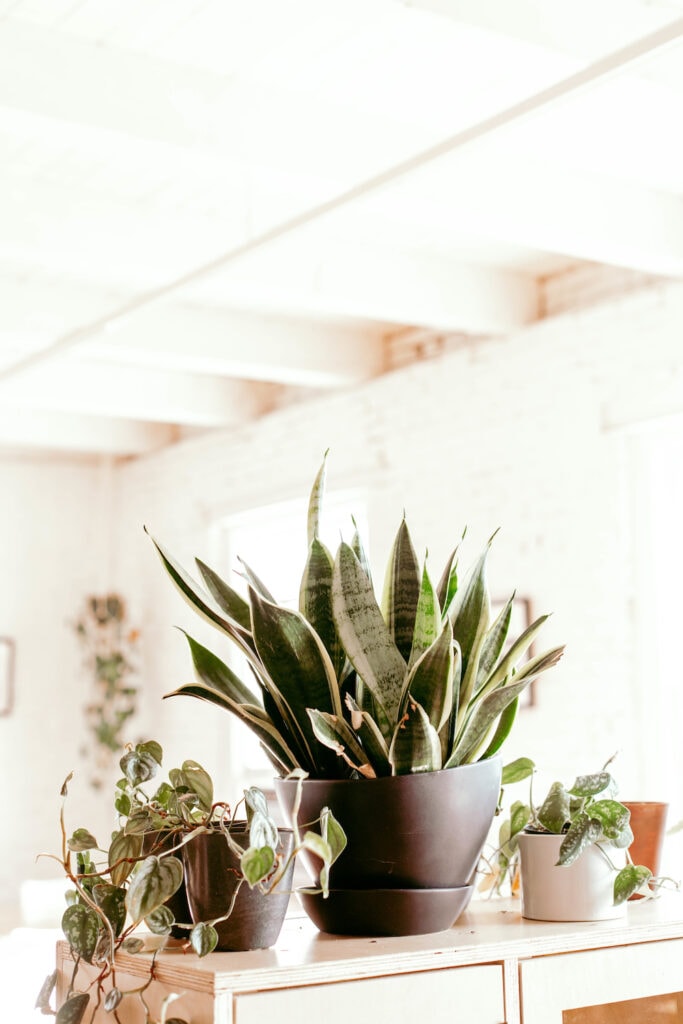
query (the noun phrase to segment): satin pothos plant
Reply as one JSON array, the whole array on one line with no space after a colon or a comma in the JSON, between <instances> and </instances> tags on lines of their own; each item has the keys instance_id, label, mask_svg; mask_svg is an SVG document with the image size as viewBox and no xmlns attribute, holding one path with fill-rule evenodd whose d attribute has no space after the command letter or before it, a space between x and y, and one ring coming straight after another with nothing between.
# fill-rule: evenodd
<instances>
[{"instance_id":1,"label":"satin pothos plant","mask_svg":"<svg viewBox=\"0 0 683 1024\"><path fill-rule=\"evenodd\" d=\"M146 950L152 932L154 949L161 948L169 935L186 936L188 947L203 958L216 947L218 936L215 925L231 916L242 884L266 894L276 892L292 861L301 850L311 851L321 860L320 886L327 895L330 868L346 845L345 833L327 807L321 815L319 831L312 831L312 824L302 834L295 823L293 848L287 857L282 851L277 826L270 815L265 795L256 787L248 788L235 808L214 799L213 780L201 765L191 759L168 772L168 780L149 788L161 768L162 748L155 740L129 746L119 763L123 774L115 788L114 805L118 824L107 846L101 847L89 828L79 827L69 834L65 822L65 806L71 775L63 782L60 820L61 854L45 855L58 862L69 885L61 927L76 962L61 1006L54 1012L50 1005L58 972L46 978L35 1004L44 1014L56 1014L56 1024L76 1024L93 1019L101 1005L117 1022L120 1003L137 1004L134 1017L148 1024L189 1024L182 1017L168 1017L165 1003L160 1021L153 1020L144 995L153 981L153 972L136 988L124 990L117 982L116 957L120 951L134 954ZM176 899L184 878L181 848L206 831L221 831L239 866L240 875L221 917L201 922L175 920L179 909L189 915L186 898ZM236 813L243 804L247 827L247 846L241 846L233 833ZM95 977L80 983L79 967L82 962L95 968Z\"/></svg>"},{"instance_id":2,"label":"satin pothos plant","mask_svg":"<svg viewBox=\"0 0 683 1024\"><path fill-rule=\"evenodd\" d=\"M491 539L461 584L456 544L437 583L432 580L426 559L420 564L404 517L400 522L388 562L382 597L377 600L367 557L357 529L350 543L341 542L334 557L319 537L326 464L324 459L311 490L308 512L308 555L301 579L298 611L280 605L250 566L240 563L248 587L246 599L202 560L196 559L200 582L187 572L159 542L152 538L167 573L187 602L244 656L251 672L249 682L239 677L223 659L186 633L196 678L166 696L187 695L206 700L234 714L254 732L280 777L301 769L314 778L377 777L451 768L495 755L505 740L515 719L519 697L530 682L558 663L564 647L555 647L524 661L548 616L540 616L517 638L508 638L514 594L492 620L486 570Z\"/></svg>"}]
</instances>

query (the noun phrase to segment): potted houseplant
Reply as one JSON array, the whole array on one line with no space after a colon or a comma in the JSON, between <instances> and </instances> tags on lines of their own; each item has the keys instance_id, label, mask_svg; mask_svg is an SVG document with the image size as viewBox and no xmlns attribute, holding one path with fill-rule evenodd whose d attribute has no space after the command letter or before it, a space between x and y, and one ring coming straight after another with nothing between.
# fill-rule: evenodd
<instances>
[{"instance_id":1,"label":"potted houseplant","mask_svg":"<svg viewBox=\"0 0 683 1024\"><path fill-rule=\"evenodd\" d=\"M369 564L358 532L332 556L319 537L319 520L325 480L325 459L311 490L308 517L308 557L302 575L298 612L280 605L248 565L241 563L248 587L247 600L202 560L196 560L202 583L195 581L160 543L153 541L169 576L192 607L230 640L247 659L254 681L248 686L214 653L187 635L197 680L173 691L208 701L233 713L256 733L277 774L276 789L285 814L294 822L296 809L304 821L314 819L326 803L343 823L349 842L335 869L338 892L401 889L421 901L426 890L448 891L454 909L451 924L468 899L479 856L498 802L501 766L499 751L513 724L519 697L528 684L560 660L561 646L522 662L548 616L541 616L517 638L507 643L514 595L492 622L486 576L489 543L462 584L459 580L457 545L436 585L416 556L405 518L401 521L389 560L381 605L376 601ZM354 929L344 912L341 920L323 921L326 930ZM305 862L314 882L319 865L311 857ZM302 790L290 773L308 773ZM414 920L408 927L423 930L434 923ZM343 895L324 905L342 909Z\"/></svg>"},{"instance_id":2,"label":"potted houseplant","mask_svg":"<svg viewBox=\"0 0 683 1024\"><path fill-rule=\"evenodd\" d=\"M539 807L534 804L531 782L528 804L515 800L499 831L500 844L494 869L485 886L499 890L506 875L513 889L518 868L521 883L522 915L532 919L566 921L603 920L622 916L628 899L636 892L644 894L663 883L648 867L632 863L627 851L633 841L629 809L616 799L616 783L607 769L609 761L599 773L578 776L570 788L557 781L552 784ZM503 769L503 780L507 783L533 777L536 765L528 759L522 758Z\"/></svg>"},{"instance_id":3,"label":"potted houseplant","mask_svg":"<svg viewBox=\"0 0 683 1024\"><path fill-rule=\"evenodd\" d=\"M321 823L321 834L277 828L268 810L265 794L253 787L244 793L245 821L238 820L226 804L214 802L212 778L196 761L185 761L148 797L143 788L161 768L162 748L153 740L129 748L120 761L123 777L116 786L115 806L119 822L108 849L102 849L88 828L78 828L68 836L63 805L60 817L62 853L56 857L73 888L69 892L61 927L77 962L64 1003L57 1013L57 1024L78 1024L100 1004L113 1013L128 994L141 1001L145 1011L145 1024L152 1024L142 993L153 980L152 975L142 988L124 992L117 986L115 956L121 950L134 954L146 948L145 937L135 933L144 922L158 949L171 934L188 936L188 944L201 958L212 951L261 948L274 944L282 926L291 890L295 856L303 848L314 848L328 870L345 841L343 830L326 810ZM95 984L78 989L78 968L81 960L96 967ZM55 974L42 987L36 1005L48 1012ZM66 799L69 777L61 789Z\"/></svg>"}]
</instances>

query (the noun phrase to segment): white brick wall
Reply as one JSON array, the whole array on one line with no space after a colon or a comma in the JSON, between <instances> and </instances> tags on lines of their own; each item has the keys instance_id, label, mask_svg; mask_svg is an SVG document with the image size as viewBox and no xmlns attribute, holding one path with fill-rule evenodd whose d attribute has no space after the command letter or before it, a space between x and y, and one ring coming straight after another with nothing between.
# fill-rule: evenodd
<instances>
[{"instance_id":1,"label":"white brick wall","mask_svg":"<svg viewBox=\"0 0 683 1024\"><path fill-rule=\"evenodd\" d=\"M141 535L144 520L188 563L193 554L207 555L210 522L217 516L306 493L325 447L330 447L328 486L364 485L368 493L371 549L376 566L382 565L404 507L418 549L428 544L434 575L465 524L469 524L468 562L496 526L502 528L491 555L491 583L497 595L514 589L532 598L537 612L554 611L545 640L569 644L563 664L539 686L539 703L519 720L508 754L528 753L555 775L596 767L616 749L623 751L617 771L627 789L654 785L650 744L638 731L637 696L643 682L633 670L630 518L623 507L628 490L628 435L605 425L609 419L633 422L658 413L662 378L681 368L680 326L683 321L683 287L671 285L627 294L612 302L548 320L508 338L461 349L393 373L359 388L285 409L238 431L191 442L121 467L118 567L123 580L137 578L148 631L158 645L148 660L149 710L158 708L158 696L190 675L183 644L169 633L171 622L194 623L166 582ZM192 728L221 744L222 721L210 708ZM181 739L191 701L177 701L175 743ZM674 741L673 725L662 722L662 742ZM267 565L256 567L267 579Z\"/></svg>"}]
</instances>

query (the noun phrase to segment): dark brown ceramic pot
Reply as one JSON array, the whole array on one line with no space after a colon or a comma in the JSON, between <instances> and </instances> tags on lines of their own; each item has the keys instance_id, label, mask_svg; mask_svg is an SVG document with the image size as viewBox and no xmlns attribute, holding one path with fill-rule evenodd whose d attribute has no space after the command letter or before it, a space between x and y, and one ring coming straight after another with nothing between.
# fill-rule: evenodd
<instances>
[{"instance_id":1,"label":"dark brown ceramic pot","mask_svg":"<svg viewBox=\"0 0 683 1024\"><path fill-rule=\"evenodd\" d=\"M231 850L223 833L218 830L199 834L183 847L182 852L188 901L193 923L212 921L227 913L241 875L238 858ZM258 888L250 889L246 882L241 885L233 910L227 919L214 925L219 937L217 950L230 951L267 948L273 945L278 937L283 924L290 896L294 864L293 860L276 891L269 894L262 893ZM278 852L288 859L293 849L293 835L290 829L279 829L280 843ZM231 834L240 846L248 847L248 825L237 821L231 827Z\"/></svg>"},{"instance_id":2,"label":"dark brown ceramic pot","mask_svg":"<svg viewBox=\"0 0 683 1024\"><path fill-rule=\"evenodd\" d=\"M304 779L299 817L300 826L316 821L324 806L329 806L347 834L348 845L331 870L331 885L336 889L438 888L451 889L471 886L480 856L498 803L501 781L502 759L498 756L488 760L435 772L372 779L338 780ZM275 789L285 819L290 825L297 784L295 780L275 779ZM317 883L320 863L315 857L301 855L312 882Z\"/></svg>"}]
</instances>

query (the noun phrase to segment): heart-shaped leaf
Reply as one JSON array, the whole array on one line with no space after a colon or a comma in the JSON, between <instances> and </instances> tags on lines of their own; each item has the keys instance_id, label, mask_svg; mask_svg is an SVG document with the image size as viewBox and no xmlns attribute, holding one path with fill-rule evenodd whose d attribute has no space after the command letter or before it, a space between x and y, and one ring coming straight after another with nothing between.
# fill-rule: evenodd
<instances>
[{"instance_id":1,"label":"heart-shaped leaf","mask_svg":"<svg viewBox=\"0 0 683 1024\"><path fill-rule=\"evenodd\" d=\"M151 855L142 862L133 876L126 897L126 906L134 923L143 920L164 903L178 890L183 878L183 870L181 861L174 857L159 858Z\"/></svg>"},{"instance_id":2,"label":"heart-shaped leaf","mask_svg":"<svg viewBox=\"0 0 683 1024\"><path fill-rule=\"evenodd\" d=\"M85 851L98 848L98 844L96 839L86 828L80 828L75 830L73 834L68 840L68 846L70 850L75 852L80 851Z\"/></svg>"},{"instance_id":3,"label":"heart-shaped leaf","mask_svg":"<svg viewBox=\"0 0 683 1024\"><path fill-rule=\"evenodd\" d=\"M261 848L250 847L245 851L240 860L240 867L245 879L251 888L264 879L271 873L275 859L273 849L268 845Z\"/></svg>"},{"instance_id":4,"label":"heart-shaped leaf","mask_svg":"<svg viewBox=\"0 0 683 1024\"><path fill-rule=\"evenodd\" d=\"M122 832L113 837L108 853L108 863L111 870L111 880L115 886L120 886L130 875L135 865L135 860L141 856L143 839L141 834L128 835Z\"/></svg>"},{"instance_id":5,"label":"heart-shaped leaf","mask_svg":"<svg viewBox=\"0 0 683 1024\"><path fill-rule=\"evenodd\" d=\"M88 962L92 962L92 957L95 950L100 929L100 919L95 911L83 904L77 904L67 908L63 915L61 923L62 930L67 940L74 951Z\"/></svg>"},{"instance_id":6,"label":"heart-shaped leaf","mask_svg":"<svg viewBox=\"0 0 683 1024\"><path fill-rule=\"evenodd\" d=\"M198 923L192 930L190 934L190 941L193 948L199 957L203 957L212 952L216 947L218 940L218 934L216 930L213 926L206 923Z\"/></svg>"},{"instance_id":7,"label":"heart-shaped leaf","mask_svg":"<svg viewBox=\"0 0 683 1024\"><path fill-rule=\"evenodd\" d=\"M165 935L169 934L175 921L173 913L166 905L162 905L145 918L145 923L153 934L160 935Z\"/></svg>"},{"instance_id":8,"label":"heart-shaped leaf","mask_svg":"<svg viewBox=\"0 0 683 1024\"><path fill-rule=\"evenodd\" d=\"M80 1024L84 1017L89 1001L89 997L87 993L77 993L69 998L63 1005L58 1012L55 1019L55 1024Z\"/></svg>"}]
</instances>

